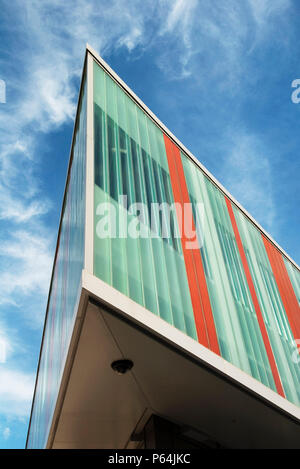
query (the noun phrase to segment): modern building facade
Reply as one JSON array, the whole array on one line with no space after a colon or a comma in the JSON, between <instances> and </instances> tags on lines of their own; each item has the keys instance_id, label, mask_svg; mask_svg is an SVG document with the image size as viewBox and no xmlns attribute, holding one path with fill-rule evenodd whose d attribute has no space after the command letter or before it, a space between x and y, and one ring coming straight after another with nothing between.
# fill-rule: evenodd
<instances>
[{"instance_id":1,"label":"modern building facade","mask_svg":"<svg viewBox=\"0 0 300 469\"><path fill-rule=\"evenodd\" d=\"M96 53L88 45L86 54L55 256L27 443L27 448L121 448L154 447L154 431L177 435L168 444L174 447L228 447L233 448L300 447L300 270L294 262L221 185L154 115ZM121 359L131 360L132 368L125 374L117 375L110 364Z\"/></svg>"}]
</instances>

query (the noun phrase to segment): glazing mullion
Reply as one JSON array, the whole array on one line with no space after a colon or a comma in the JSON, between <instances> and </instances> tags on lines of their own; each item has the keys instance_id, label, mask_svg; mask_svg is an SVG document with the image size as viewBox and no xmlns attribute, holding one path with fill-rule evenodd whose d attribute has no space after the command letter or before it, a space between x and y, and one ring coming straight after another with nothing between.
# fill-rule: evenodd
<instances>
[{"instance_id":1,"label":"glazing mullion","mask_svg":"<svg viewBox=\"0 0 300 469\"><path fill-rule=\"evenodd\" d=\"M101 96L103 109L102 120L102 138L103 174L103 180L102 178L103 187L101 188L96 185L94 189L95 209L95 222L94 245L95 254L94 255L94 274L110 285L112 285L112 263L111 242L110 237L101 237L101 233L98 233L97 224L99 221L99 215L98 210L101 210L100 214L102 214L102 208L106 207L105 215L108 216L109 222L111 217L109 205L110 204L109 189L109 176L108 153L108 144L107 121L106 107L107 103L106 92L106 75L102 71L101 82L103 88L97 95ZM97 81L97 74L96 72L94 82L96 87ZM94 71L98 71L97 67ZM95 146L97 143L95 139ZM96 157L97 152L95 152Z\"/></svg>"},{"instance_id":2,"label":"glazing mullion","mask_svg":"<svg viewBox=\"0 0 300 469\"><path fill-rule=\"evenodd\" d=\"M238 320L239 320L249 361L253 376L259 379L261 375L255 359L255 348L253 342L254 337L253 332L254 332L249 315L250 311L248 312L245 300L245 296L243 290L245 287L245 280L242 273L240 261L238 257L237 249L233 235L225 227L225 237L227 246L226 250L228 254L228 270L232 275L233 289L236 288L238 293L237 296L237 302L236 306L238 311ZM223 223L227 223L226 212L222 213ZM263 373L264 379L265 377L265 373Z\"/></svg>"},{"instance_id":3,"label":"glazing mullion","mask_svg":"<svg viewBox=\"0 0 300 469\"><path fill-rule=\"evenodd\" d=\"M177 327L181 326L180 315L184 315L184 325L187 332L193 338L197 339L197 335L194 316L188 284L187 277L180 274L185 271L184 259L180 249L178 249L177 244L173 245L172 234L169 226L168 233L168 242L163 242L163 247L166 263L167 276L170 294L173 319L173 323ZM167 158L165 152L165 147L163 141L163 136L161 132L154 128L153 124L149 123L149 132L152 128L153 153L157 155L156 160L153 160L153 172L156 167L157 176L155 185L157 196L160 197L159 203L166 203L169 210L174 201L171 198L171 191L167 195L165 191L165 186L163 180L163 171L166 175L166 171L162 168L167 165ZM164 211L162 212L168 226L171 221L171 217ZM161 141L164 145L159 145ZM173 217L173 223L176 221ZM175 231L174 225L173 236Z\"/></svg>"},{"instance_id":4,"label":"glazing mullion","mask_svg":"<svg viewBox=\"0 0 300 469\"><path fill-rule=\"evenodd\" d=\"M214 305L213 312L216 322L218 335L225 338L226 354L225 358L229 356L229 360L236 365L241 367L245 371L251 373L249 361L244 342L237 310L237 305L233 297L231 287L231 283L226 265L224 254L225 245L222 247L223 237L219 235L220 226L222 226L222 214L220 205L223 201L213 186L202 173L196 171L198 170L185 158L186 168L191 170L186 173L194 171L194 177L191 182L194 180L194 192L201 191L196 200L203 200L207 221L206 225L213 235L205 237L205 242L209 251L211 259L214 259L214 266L210 270L214 272L215 282L208 281L210 288L209 292Z\"/></svg>"},{"instance_id":5,"label":"glazing mullion","mask_svg":"<svg viewBox=\"0 0 300 469\"><path fill-rule=\"evenodd\" d=\"M277 305L277 308L274 309L279 330L280 330L282 335L286 338L287 338L286 330L283 323L282 318L283 315L285 314L281 299L278 291L275 279L273 275L273 273L266 269L269 288L272 293L273 298L274 298Z\"/></svg>"},{"instance_id":6,"label":"glazing mullion","mask_svg":"<svg viewBox=\"0 0 300 469\"><path fill-rule=\"evenodd\" d=\"M172 292L172 300L173 320L175 325L180 324L178 320L183 310L185 319L185 326L188 332L192 337L197 338L197 335L194 316L189 289L186 277L182 280L180 273L185 268L183 255L181 251L177 249L175 242L179 241L179 238L175 238L175 228L170 233L173 242L169 243L164 243L164 248L166 257L166 261L169 268L167 269L169 285ZM170 187L167 185L165 179L165 185L163 182L163 172L160 176L163 196L170 208L172 203ZM170 217L170 223L176 224L175 217L171 218L172 211ZM168 192L166 193L166 188Z\"/></svg>"},{"instance_id":7,"label":"glazing mullion","mask_svg":"<svg viewBox=\"0 0 300 469\"><path fill-rule=\"evenodd\" d=\"M270 273L266 270L264 266L260 265L259 266L259 270L260 268L262 278L268 295L269 301L277 307L273 307L274 318L276 325L277 331L280 336L283 336L283 333L280 327L280 325L278 321L278 316L277 311L280 307L280 306L276 298L275 292L273 290L271 283L270 277Z\"/></svg>"},{"instance_id":8,"label":"glazing mullion","mask_svg":"<svg viewBox=\"0 0 300 469\"><path fill-rule=\"evenodd\" d=\"M287 336L292 337L289 333L289 326L287 331L283 324L282 319L283 307L282 303L273 274L269 266L269 262L262 242L259 238L259 245L257 245L258 251L263 262L259 266L267 287L272 304L275 301L276 306L273 311L274 311L274 317L277 324L277 328L280 335L284 335L287 339Z\"/></svg>"},{"instance_id":9,"label":"glazing mullion","mask_svg":"<svg viewBox=\"0 0 300 469\"><path fill-rule=\"evenodd\" d=\"M266 372L265 365L261 352L261 341L262 339L260 331L258 327L257 319L253 309L252 301L246 293L247 286L246 284L246 280L242 271L242 267L234 238L227 232L227 236L231 259L230 266L230 270L234 267L236 278L234 282L239 288L240 300L241 304L238 305L240 323L243 330L244 337L247 348L249 359L250 359L253 376L267 384L269 383L268 373ZM263 370L258 366L259 362L263 366Z\"/></svg>"},{"instance_id":10,"label":"glazing mullion","mask_svg":"<svg viewBox=\"0 0 300 469\"><path fill-rule=\"evenodd\" d=\"M129 291L130 297L141 305L145 306L144 288L143 284L142 275L141 253L140 240L132 238L128 235L126 239L126 243L128 266L128 273ZM130 204L136 203L137 199L135 191L134 172L133 168L132 151L133 140L129 137L130 131L130 119L129 108L130 110L129 99L126 95L123 94L125 115L124 116L124 121L126 133L127 164L129 188ZM131 215L129 209L128 218L128 223L130 223L134 217Z\"/></svg>"},{"instance_id":11,"label":"glazing mullion","mask_svg":"<svg viewBox=\"0 0 300 469\"><path fill-rule=\"evenodd\" d=\"M261 334L252 302L247 285L245 276L234 237L228 231L227 234L229 246L231 254L231 270L234 266L235 276L236 274L235 285L239 288L241 304L238 307L240 311L239 317L241 326L244 332L244 338L247 345L248 355L251 362L252 373L254 377L261 380L265 384L269 384L270 372L268 365L268 372L265 367L266 364L262 355L262 349L266 354L264 347ZM274 385L273 378L271 381L272 386Z\"/></svg>"},{"instance_id":12,"label":"glazing mullion","mask_svg":"<svg viewBox=\"0 0 300 469\"><path fill-rule=\"evenodd\" d=\"M270 336L271 327L270 326L269 318L267 317L265 312L266 308L265 302L262 296L262 293L258 283L257 278L256 272L252 260L251 255L249 250L247 248L247 257L250 270L258 300L261 307L262 316L263 316L265 324L267 328L269 340ZM243 230L242 232L243 226L240 229L241 236L245 236L245 239L247 243L247 246L249 246L249 240L247 231ZM271 345L275 360L278 367L278 354L275 353L274 346L274 341L270 340ZM239 220L239 215L236 210L236 215L237 223ZM266 364L266 369L268 372L268 368ZM265 357L265 363L267 360Z\"/></svg>"},{"instance_id":13,"label":"glazing mullion","mask_svg":"<svg viewBox=\"0 0 300 469\"><path fill-rule=\"evenodd\" d=\"M144 286L145 304L146 307L156 314L159 314L159 309L157 287L155 275L153 249L150 237L150 232L149 219L146 225L148 232L148 237L140 237L141 252L145 255L141 256ZM139 176L139 181L137 181L140 189L141 202L146 209L147 205L147 198L144 179L141 149L141 139L138 114L139 109L135 106L135 115L137 126L138 139L137 154L137 169Z\"/></svg>"},{"instance_id":14,"label":"glazing mullion","mask_svg":"<svg viewBox=\"0 0 300 469\"><path fill-rule=\"evenodd\" d=\"M176 215L176 212L172 210L170 213L170 225L172 244L174 249L181 253L182 251L180 243L180 238L178 234L179 232ZM166 196L166 200L167 200L170 207L171 207L174 201L173 194L171 186L170 178L166 171L162 170L162 173L163 185Z\"/></svg>"},{"instance_id":15,"label":"glazing mullion","mask_svg":"<svg viewBox=\"0 0 300 469\"><path fill-rule=\"evenodd\" d=\"M172 308L168 281L166 261L164 251L164 242L159 235L159 215L156 210L150 209L151 215L151 225L153 220L153 215L155 218L155 227L151 226L155 231L154 236L151 241L152 241L154 264L156 276L159 307L159 313L161 317L171 324L173 323ZM147 144L147 148L149 151L150 155L144 155L144 171L147 170L148 185L149 183L148 192L151 191L151 198L154 205L159 203L158 195L156 189L153 171L152 160L153 147L155 144L155 139L150 138L147 122L145 120L145 125ZM151 235L153 235L153 231L151 229Z\"/></svg>"},{"instance_id":16,"label":"glazing mullion","mask_svg":"<svg viewBox=\"0 0 300 469\"><path fill-rule=\"evenodd\" d=\"M110 200L115 209L116 236L113 236L111 240L112 254L112 263L113 267L112 276L112 282L113 286L123 293L128 295L128 285L126 243L124 236L124 233L119 232L125 228L123 221L126 221L126 210L120 202L120 198L123 194L123 181L122 177L120 156L119 123L119 114L117 98L118 96L118 86L111 80L110 95L110 108L106 111L113 116L113 143L114 147L110 155L114 162L112 166L113 170L110 174L110 180L113 185L114 183L114 188L110 187L110 193L114 200Z\"/></svg>"},{"instance_id":17,"label":"glazing mullion","mask_svg":"<svg viewBox=\"0 0 300 469\"><path fill-rule=\"evenodd\" d=\"M252 224L246 220L244 216L235 209L236 219L241 237L248 251L248 255L251 260L250 264L251 272L263 314L266 319L268 334L279 373L286 396L294 402L298 400L297 393L297 385L294 384L299 382L299 378L291 359L291 352L288 346L289 341L285 339L280 330L274 310L278 307L275 293L271 285L271 275L266 268L262 266L261 261L266 262L264 247L261 238L260 233L256 232Z\"/></svg>"},{"instance_id":18,"label":"glazing mullion","mask_svg":"<svg viewBox=\"0 0 300 469\"><path fill-rule=\"evenodd\" d=\"M294 267L293 266L290 261L288 261L284 256L284 262L288 272L289 277L293 287L293 289L298 300L299 306L300 304L300 272Z\"/></svg>"}]
</instances>

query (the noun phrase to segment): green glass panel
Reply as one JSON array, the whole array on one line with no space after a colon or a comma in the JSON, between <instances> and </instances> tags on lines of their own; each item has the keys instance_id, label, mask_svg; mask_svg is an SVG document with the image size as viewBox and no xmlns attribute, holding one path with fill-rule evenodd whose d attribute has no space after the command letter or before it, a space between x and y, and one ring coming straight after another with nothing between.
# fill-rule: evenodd
<instances>
[{"instance_id":1,"label":"green glass panel","mask_svg":"<svg viewBox=\"0 0 300 469\"><path fill-rule=\"evenodd\" d=\"M179 230L174 209L170 211L165 207L174 203L163 136L161 131L112 79L95 63L94 68L95 199L94 270L95 275L184 332L197 340L195 324L184 261L179 240L176 236ZM135 238L131 236L100 236L104 221L109 225L115 215L118 225L120 220L127 217L128 226L134 226L144 234ZM144 204L145 211L138 212L138 206L132 204ZM103 209L103 203L108 203L107 214ZM171 221L169 230L165 229L168 224L169 216ZM126 196L126 204L120 197Z\"/></svg>"},{"instance_id":2,"label":"green glass panel","mask_svg":"<svg viewBox=\"0 0 300 469\"><path fill-rule=\"evenodd\" d=\"M273 389L275 389L275 385L265 349L259 326L241 261L233 230L224 197L220 190L200 171L193 162L182 154L183 165L191 202L194 208L197 202L203 204L203 215L202 226L198 227L199 243L217 334L222 356L229 361Z\"/></svg>"},{"instance_id":3,"label":"green glass panel","mask_svg":"<svg viewBox=\"0 0 300 469\"><path fill-rule=\"evenodd\" d=\"M95 62L94 70L95 174L95 233L94 274L172 325L197 340L197 336L193 311L176 215L163 134L157 126L108 74ZM209 296L222 357L274 390L276 389L270 366L229 215L224 195L192 161L182 154L182 160L194 217L199 213L199 202L204 207L196 228ZM287 398L295 403L299 403L299 369L292 358L295 347L289 325L258 229L234 206L234 211L248 263L276 362ZM145 236L114 236L100 238L96 229L103 216L97 208L106 202L110 205L105 218L111 223L115 216L118 224L126 218L128 224L143 232ZM296 295L300 302L300 272L286 260L288 273ZM137 204L143 204L145 210L139 211Z\"/></svg>"},{"instance_id":4,"label":"green glass panel","mask_svg":"<svg viewBox=\"0 0 300 469\"><path fill-rule=\"evenodd\" d=\"M285 265L287 269L290 280L292 284L293 288L294 291L299 304L300 306L300 272L288 259L284 258Z\"/></svg>"},{"instance_id":5,"label":"green glass panel","mask_svg":"<svg viewBox=\"0 0 300 469\"><path fill-rule=\"evenodd\" d=\"M269 339L285 393L288 399L297 404L300 404L300 373L299 364L293 360L294 353L296 349L293 337L286 314L268 258L260 232L237 208L234 208L234 212L243 245L246 253L249 266L257 295L267 330ZM292 267L290 263L286 261L288 271Z\"/></svg>"}]
</instances>

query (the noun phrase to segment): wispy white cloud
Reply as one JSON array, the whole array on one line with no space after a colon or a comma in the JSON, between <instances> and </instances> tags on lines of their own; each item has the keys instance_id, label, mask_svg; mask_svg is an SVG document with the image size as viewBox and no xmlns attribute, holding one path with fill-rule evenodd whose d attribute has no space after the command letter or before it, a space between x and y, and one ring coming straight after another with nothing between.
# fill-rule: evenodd
<instances>
[{"instance_id":1,"label":"wispy white cloud","mask_svg":"<svg viewBox=\"0 0 300 469\"><path fill-rule=\"evenodd\" d=\"M279 26L290 6L290 0L247 0L243 2L232 0L226 2L170 0L144 1L142 9L140 2L136 0L129 2L122 0L85 2L81 0L60 2L56 0L30 0L20 3L18 22L24 33L23 41L30 50L30 55L26 57L26 69L18 86L21 91L21 104L18 108L18 125L34 122L37 129L48 131L74 118L77 90L74 86L74 78L80 74L85 44L87 41L104 56L119 47L126 47L130 52L140 45L144 50L157 45L157 63L168 76L183 79L193 74L193 81L215 79L221 88L226 83L233 87L237 83L245 69L246 57L260 41L265 39L271 27ZM159 47L160 41L168 41L166 47Z\"/></svg>"},{"instance_id":2,"label":"wispy white cloud","mask_svg":"<svg viewBox=\"0 0 300 469\"><path fill-rule=\"evenodd\" d=\"M268 230L273 233L277 230L276 221L276 208L274 200L272 168L269 153L262 141L255 135L243 132L235 134L231 134L226 142L226 147L222 169L223 175L224 185L232 194L247 210L256 219Z\"/></svg>"},{"instance_id":3,"label":"wispy white cloud","mask_svg":"<svg viewBox=\"0 0 300 469\"><path fill-rule=\"evenodd\" d=\"M11 431L9 427L5 427L2 433L4 440L8 440L11 434Z\"/></svg>"},{"instance_id":4,"label":"wispy white cloud","mask_svg":"<svg viewBox=\"0 0 300 469\"><path fill-rule=\"evenodd\" d=\"M278 32L277 41L281 30L280 26L287 17L282 13L287 13L291 5L290 0L246 0L242 2L235 0L229 0L225 2L206 0L201 1L193 0L186 2L182 0L161 0L160 5L164 13L162 17L166 19L160 25L159 34L163 37L168 36L168 40L173 42L172 53L162 50L158 57L158 63L166 74L174 79L182 79L193 74L193 81L216 80L215 86L222 87L226 86L232 89L237 86L242 75L245 71L248 57L262 41L267 39L270 31L276 29ZM286 40L286 31L284 39Z\"/></svg>"},{"instance_id":5,"label":"wispy white cloud","mask_svg":"<svg viewBox=\"0 0 300 469\"><path fill-rule=\"evenodd\" d=\"M7 191L3 191L2 197L3 205L0 212L0 219L12 220L16 223L26 222L37 216L42 215L48 212L49 208L48 204L44 200L40 203L37 201L28 204L23 201L11 198ZM1 188L0 193L1 195Z\"/></svg>"},{"instance_id":6,"label":"wispy white cloud","mask_svg":"<svg viewBox=\"0 0 300 469\"><path fill-rule=\"evenodd\" d=\"M181 0L165 0L159 3L164 10L164 23L160 25L159 34L161 38L170 48L162 48L158 55L158 64L163 72L171 79L182 80L192 77L191 83L193 87L198 86L200 101L209 102L209 113L214 111L214 115L208 113L208 118L218 120L219 106L223 105L222 98L231 95L238 111L237 103L242 103L259 80L266 68L257 66L256 52L260 53L269 44L277 44L282 51L288 53L288 46L292 31L291 26L287 27L292 5L291 0L247 0L243 2L231 0L225 2L206 0L185 2ZM215 148L219 148L220 161L218 170L224 184L230 191L261 224L274 235L279 228L275 195L273 190L274 178L272 171L271 152L276 153L276 149L272 149L272 145L268 149L260 134L245 131L242 122L239 128L228 132L228 127L221 118L222 127L218 129L218 135L213 144ZM204 114L198 117L200 127L206 117L204 105L201 110ZM210 96L200 94L204 89L207 93L208 83L211 88ZM231 109L227 109L230 120ZM220 97L220 103L216 99L216 95ZM273 144L269 138L268 145Z\"/></svg>"},{"instance_id":7,"label":"wispy white cloud","mask_svg":"<svg viewBox=\"0 0 300 469\"><path fill-rule=\"evenodd\" d=\"M13 333L10 328L9 329L3 320L0 323L0 364L5 364L10 358L13 353L15 346L14 340L13 337Z\"/></svg>"},{"instance_id":8,"label":"wispy white cloud","mask_svg":"<svg viewBox=\"0 0 300 469\"><path fill-rule=\"evenodd\" d=\"M175 78L184 78L192 74L188 67L190 61L193 56L199 52L199 46L195 43L193 35L191 31L195 21L195 15L198 4L197 0L190 0L188 3L183 0L177 0L174 2L164 2L169 9L165 23L161 24L159 32L159 35L163 37L166 35L175 35L178 39L180 43L180 49L176 55L180 64L179 73L171 74ZM166 57L162 56L158 60L158 64L163 64L163 69L166 70L164 62Z\"/></svg>"},{"instance_id":9,"label":"wispy white cloud","mask_svg":"<svg viewBox=\"0 0 300 469\"><path fill-rule=\"evenodd\" d=\"M30 408L33 393L35 378L34 374L28 374L23 372L0 368L0 413L2 416L9 417L11 416L18 417L28 416Z\"/></svg>"},{"instance_id":10,"label":"wispy white cloud","mask_svg":"<svg viewBox=\"0 0 300 469\"><path fill-rule=\"evenodd\" d=\"M31 51L31 55L26 57L27 67L27 73L22 77L23 83L22 104L19 110L19 116L25 122L35 122L36 127L46 132L74 118L77 90L74 84L74 79L80 75L86 42L90 42L93 47L105 55L110 51L119 47L125 47L130 51L140 44L144 44L147 34L145 23L154 11L153 2L145 1L142 9L139 1L127 2L123 0L104 1L100 3L94 0L88 3L82 0L61 2L56 0L45 0L41 2L37 0L29 0L26 4L20 1L19 22L21 28L27 31L23 39Z\"/></svg>"},{"instance_id":11,"label":"wispy white cloud","mask_svg":"<svg viewBox=\"0 0 300 469\"><path fill-rule=\"evenodd\" d=\"M34 291L40 295L44 295L48 292L52 258L49 248L49 237L45 234L39 235L23 230L19 230L14 232L9 240L2 240L0 248L0 256L3 268L0 272L0 297L2 302L6 302L13 294L16 302L22 296L32 294Z\"/></svg>"},{"instance_id":12,"label":"wispy white cloud","mask_svg":"<svg viewBox=\"0 0 300 469\"><path fill-rule=\"evenodd\" d=\"M70 74L66 65L62 63L58 63L55 68L53 62L51 65L39 66L34 70L31 76L31 85L28 89L26 98L22 102L19 112L23 117L24 123L30 123L34 122L41 131L48 131L74 118L76 106L75 104L76 96L74 88L71 86L72 74Z\"/></svg>"},{"instance_id":13,"label":"wispy white cloud","mask_svg":"<svg viewBox=\"0 0 300 469\"><path fill-rule=\"evenodd\" d=\"M0 364L6 362L7 352L7 341L1 337L1 331L0 334Z\"/></svg>"},{"instance_id":14,"label":"wispy white cloud","mask_svg":"<svg viewBox=\"0 0 300 469\"><path fill-rule=\"evenodd\" d=\"M282 15L287 9L291 7L291 0L248 0L251 11L255 21L259 25L267 23L273 15Z\"/></svg>"}]
</instances>

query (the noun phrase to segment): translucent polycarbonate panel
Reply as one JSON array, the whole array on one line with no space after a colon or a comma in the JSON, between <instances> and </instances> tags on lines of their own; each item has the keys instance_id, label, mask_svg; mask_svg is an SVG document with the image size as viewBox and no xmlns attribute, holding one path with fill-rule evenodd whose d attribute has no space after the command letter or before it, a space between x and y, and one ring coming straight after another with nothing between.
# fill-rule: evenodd
<instances>
[{"instance_id":1,"label":"translucent polycarbonate panel","mask_svg":"<svg viewBox=\"0 0 300 469\"><path fill-rule=\"evenodd\" d=\"M297 350L295 346L295 341L288 320L268 258L260 232L245 216L241 211L234 207L234 212L240 234L246 255L265 324L286 397L291 401L299 405L300 403L300 372L299 363L295 358L295 351L297 357ZM298 270L294 272L294 268L289 261L286 261L286 266L293 280L295 292L297 296L297 280Z\"/></svg>"},{"instance_id":2,"label":"translucent polycarbonate panel","mask_svg":"<svg viewBox=\"0 0 300 469\"><path fill-rule=\"evenodd\" d=\"M65 203L63 209L62 220L50 294L40 361L27 445L28 448L44 448L46 444L65 360L73 327L84 259L84 232L85 210L85 178L86 134L86 87L84 83L79 109L79 113L75 131L71 166L67 185Z\"/></svg>"},{"instance_id":3,"label":"translucent polycarbonate panel","mask_svg":"<svg viewBox=\"0 0 300 469\"><path fill-rule=\"evenodd\" d=\"M176 237L178 232L175 209L167 210L174 203L163 136L162 132L152 121L120 87L95 62L94 67L94 130L95 152L95 194L94 271L95 275L166 321L195 339L197 338L193 312L180 240Z\"/></svg>"},{"instance_id":4,"label":"translucent polycarbonate panel","mask_svg":"<svg viewBox=\"0 0 300 469\"><path fill-rule=\"evenodd\" d=\"M224 195L189 158L182 154L182 160L190 199L194 207L196 203L203 204L202 226L200 226L201 237L198 236L207 285L221 354L224 358L274 390L276 389L252 300L236 242Z\"/></svg>"}]
</instances>

